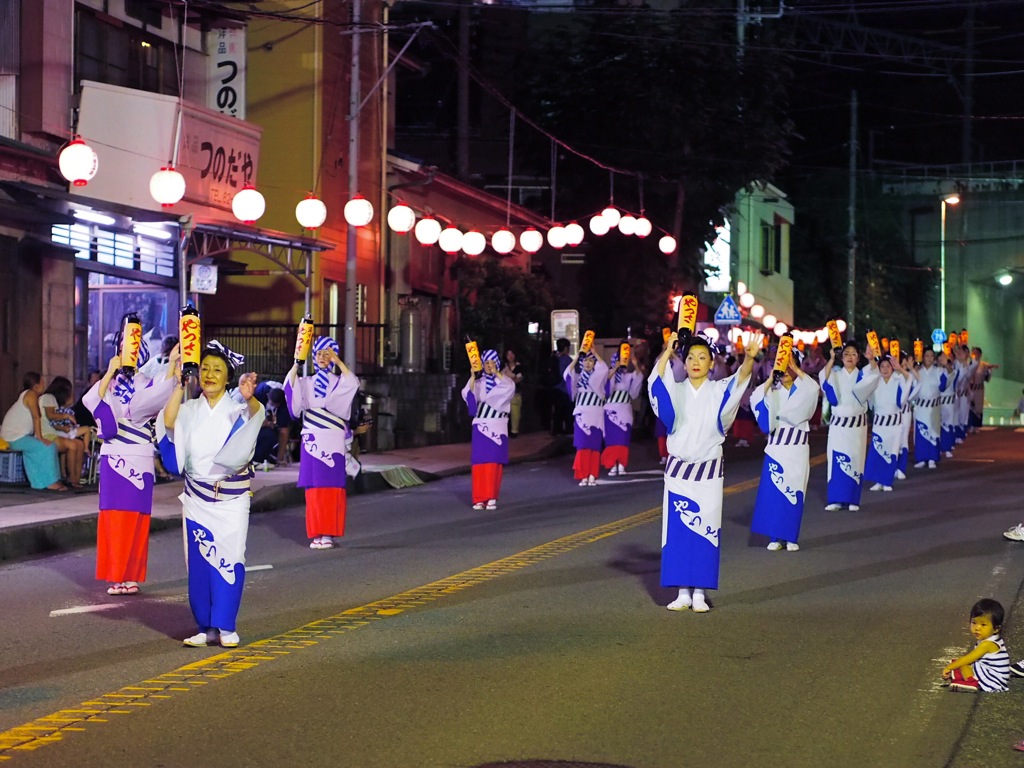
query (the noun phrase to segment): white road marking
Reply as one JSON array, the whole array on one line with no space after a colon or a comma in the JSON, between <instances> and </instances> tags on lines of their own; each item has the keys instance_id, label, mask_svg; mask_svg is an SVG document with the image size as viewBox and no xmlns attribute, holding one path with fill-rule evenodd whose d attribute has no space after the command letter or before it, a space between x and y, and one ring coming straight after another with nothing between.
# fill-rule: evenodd
<instances>
[{"instance_id":1,"label":"white road marking","mask_svg":"<svg viewBox=\"0 0 1024 768\"><path fill-rule=\"evenodd\" d=\"M71 608L54 610L49 613L49 617L56 617L68 615L102 611L120 608L128 604L129 600L120 603L98 604L79 606Z\"/></svg>"},{"instance_id":2,"label":"white road marking","mask_svg":"<svg viewBox=\"0 0 1024 768\"><path fill-rule=\"evenodd\" d=\"M247 573L249 572L263 570L269 570L273 569L273 564L267 564L265 565L260 565L246 566L245 569Z\"/></svg>"}]
</instances>

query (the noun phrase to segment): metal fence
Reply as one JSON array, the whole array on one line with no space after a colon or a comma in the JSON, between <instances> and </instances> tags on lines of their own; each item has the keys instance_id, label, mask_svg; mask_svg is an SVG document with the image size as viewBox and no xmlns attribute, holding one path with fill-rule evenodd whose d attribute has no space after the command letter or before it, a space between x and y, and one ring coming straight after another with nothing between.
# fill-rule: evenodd
<instances>
[{"instance_id":1,"label":"metal fence","mask_svg":"<svg viewBox=\"0 0 1024 768\"><path fill-rule=\"evenodd\" d=\"M296 325L248 324L244 325L208 325L203 327L203 337L210 340L216 339L232 350L245 356L245 369L275 380L281 380L293 364L293 356L296 337ZM357 375L366 375L379 372L382 367L383 350L382 342L385 337L385 325L361 323L357 325L356 342ZM341 328L321 324L316 326L315 335L331 335L343 344Z\"/></svg>"}]
</instances>

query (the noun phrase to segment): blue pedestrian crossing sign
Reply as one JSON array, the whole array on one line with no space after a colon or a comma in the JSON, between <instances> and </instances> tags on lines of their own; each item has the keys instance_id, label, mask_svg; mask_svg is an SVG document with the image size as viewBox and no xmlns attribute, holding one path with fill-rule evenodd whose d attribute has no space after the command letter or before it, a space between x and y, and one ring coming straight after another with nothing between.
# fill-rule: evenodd
<instances>
[{"instance_id":1,"label":"blue pedestrian crossing sign","mask_svg":"<svg viewBox=\"0 0 1024 768\"><path fill-rule=\"evenodd\" d=\"M726 295L714 316L714 323L717 325L734 325L739 324L742 320L742 316L738 307L731 295Z\"/></svg>"},{"instance_id":2,"label":"blue pedestrian crossing sign","mask_svg":"<svg viewBox=\"0 0 1024 768\"><path fill-rule=\"evenodd\" d=\"M931 335L931 339L934 344L941 344L947 340L947 335L943 329L938 328L933 330Z\"/></svg>"}]
</instances>

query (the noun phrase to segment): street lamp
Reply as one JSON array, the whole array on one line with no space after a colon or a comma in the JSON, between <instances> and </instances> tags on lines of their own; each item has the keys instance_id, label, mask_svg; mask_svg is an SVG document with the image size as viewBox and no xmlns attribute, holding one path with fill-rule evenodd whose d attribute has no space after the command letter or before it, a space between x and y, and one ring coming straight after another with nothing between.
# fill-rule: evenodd
<instances>
[{"instance_id":1,"label":"street lamp","mask_svg":"<svg viewBox=\"0 0 1024 768\"><path fill-rule=\"evenodd\" d=\"M940 320L939 327L944 329L946 325L946 230L947 206L957 205L960 201L959 195L951 194L941 198L941 222L940 245Z\"/></svg>"}]
</instances>

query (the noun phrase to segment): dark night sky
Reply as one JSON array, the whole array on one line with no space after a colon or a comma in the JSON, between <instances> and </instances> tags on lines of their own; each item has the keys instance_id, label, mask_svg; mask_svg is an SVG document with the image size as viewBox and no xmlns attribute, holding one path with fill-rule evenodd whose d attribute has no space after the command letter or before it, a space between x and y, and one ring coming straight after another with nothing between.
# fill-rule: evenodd
<instances>
[{"instance_id":1,"label":"dark night sky","mask_svg":"<svg viewBox=\"0 0 1024 768\"><path fill-rule=\"evenodd\" d=\"M837 3L794 0L787 8L788 22L794 26L794 80L791 90L791 111L803 138L794 145L794 168L843 167L846 163L851 89L858 93L862 167L899 163L939 165L960 163L962 156L964 74L968 62L966 25L971 0L907 0L880 2ZM975 36L973 114L971 151L974 162L1015 160L1024 157L1020 139L1024 121L1024 2L973 2ZM835 49L825 56L822 47L809 44L806 32L819 24L834 29L843 24L857 24L884 34L898 35L959 50L951 54L935 52L953 63L946 72L924 65L920 59L878 55L871 47L866 55Z\"/></svg>"}]
</instances>

